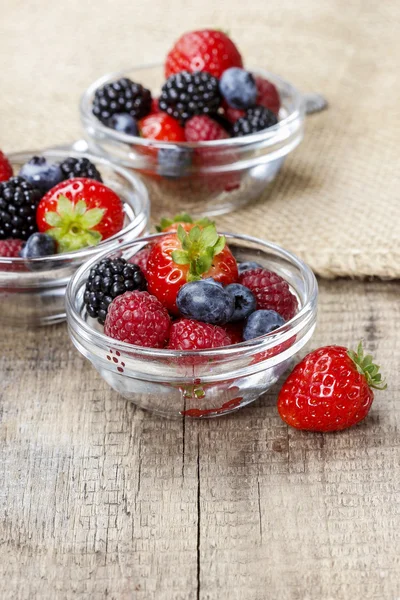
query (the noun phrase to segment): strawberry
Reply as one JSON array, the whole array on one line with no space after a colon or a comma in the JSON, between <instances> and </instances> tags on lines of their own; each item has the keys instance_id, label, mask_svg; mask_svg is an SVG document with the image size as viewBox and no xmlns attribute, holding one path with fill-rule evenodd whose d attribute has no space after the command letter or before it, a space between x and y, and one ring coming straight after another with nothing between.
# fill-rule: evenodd
<instances>
[{"instance_id":1,"label":"strawberry","mask_svg":"<svg viewBox=\"0 0 400 600\"><path fill-rule=\"evenodd\" d=\"M171 321L167 311L155 297L144 291L128 291L113 300L109 306L104 326L104 333L110 337L121 341L140 346L156 348L163 348L166 344L168 340Z\"/></svg>"},{"instance_id":2,"label":"strawberry","mask_svg":"<svg viewBox=\"0 0 400 600\"><path fill-rule=\"evenodd\" d=\"M145 138L161 141L181 142L186 140L184 128L180 126L177 120L163 112L159 112L150 115L140 120L138 124L139 126L140 135Z\"/></svg>"},{"instance_id":3,"label":"strawberry","mask_svg":"<svg viewBox=\"0 0 400 600\"><path fill-rule=\"evenodd\" d=\"M168 349L181 350L200 350L210 348L216 348L224 346L231 345L231 340L229 336L221 327L189 319L183 318L172 324L170 334Z\"/></svg>"},{"instance_id":4,"label":"strawberry","mask_svg":"<svg viewBox=\"0 0 400 600\"><path fill-rule=\"evenodd\" d=\"M162 218L160 222L156 227L156 231L161 232L172 232L177 231L180 224L186 231L189 231L196 225L203 227L214 224L206 217L194 221L190 215L186 213L178 214L171 218Z\"/></svg>"},{"instance_id":5,"label":"strawberry","mask_svg":"<svg viewBox=\"0 0 400 600\"><path fill-rule=\"evenodd\" d=\"M0 257L12 258L19 257L22 249L25 243L23 240L10 238L5 240L0 240Z\"/></svg>"},{"instance_id":6,"label":"strawberry","mask_svg":"<svg viewBox=\"0 0 400 600\"><path fill-rule=\"evenodd\" d=\"M283 385L278 396L278 410L281 417L286 423L298 429L323 432L343 430L356 424L366 417L370 409L374 396L373 389L385 389L386 387L379 372L379 367L373 363L372 355L365 356L360 342L356 353L340 346L329 346L318 349L310 353L296 366Z\"/></svg>"},{"instance_id":7,"label":"strawberry","mask_svg":"<svg viewBox=\"0 0 400 600\"><path fill-rule=\"evenodd\" d=\"M101 183L94 180L83 178L74 178L60 183L47 192L38 205L36 217L39 232L45 232L58 242L58 252L75 251L87 246L93 246L119 232L123 226L124 216L123 205L118 195L112 190Z\"/></svg>"},{"instance_id":8,"label":"strawberry","mask_svg":"<svg viewBox=\"0 0 400 600\"><path fill-rule=\"evenodd\" d=\"M262 268L257 269L251 269L243 272L239 278L239 282L250 289L256 297L257 305L257 309L273 310L280 314L286 320L290 320L296 313L298 306L297 298L292 294L286 281L277 274Z\"/></svg>"},{"instance_id":9,"label":"strawberry","mask_svg":"<svg viewBox=\"0 0 400 600\"><path fill-rule=\"evenodd\" d=\"M220 78L223 72L230 67L242 67L243 64L241 56L237 48L230 38L223 31L211 30L199 30L186 33L179 38L167 56L165 64L165 75L167 79L174 74L183 71L195 72L196 71L205 71L217 78Z\"/></svg>"},{"instance_id":10,"label":"strawberry","mask_svg":"<svg viewBox=\"0 0 400 600\"><path fill-rule=\"evenodd\" d=\"M187 141L192 142L197 142L219 140L226 139L229 137L227 132L221 125L211 118L205 115L199 115L193 117L185 123L185 133Z\"/></svg>"},{"instance_id":11,"label":"strawberry","mask_svg":"<svg viewBox=\"0 0 400 600\"><path fill-rule=\"evenodd\" d=\"M4 153L0 150L0 182L9 180L13 175L13 170L11 165L8 159Z\"/></svg>"},{"instance_id":12,"label":"strawberry","mask_svg":"<svg viewBox=\"0 0 400 600\"><path fill-rule=\"evenodd\" d=\"M268 80L260 76L255 76L258 93L256 101L256 105L270 109L274 114L278 115L281 103L279 92L274 84ZM245 111L230 107L225 101L223 104L226 118L232 123L233 123L245 115Z\"/></svg>"},{"instance_id":13,"label":"strawberry","mask_svg":"<svg viewBox=\"0 0 400 600\"><path fill-rule=\"evenodd\" d=\"M225 238L218 235L214 224L208 224L204 228L199 225L194 226L187 232L182 225L178 226L177 232L172 232L154 244L149 256L146 274L149 292L155 296L174 314L179 314L176 304L176 300L179 289L187 282L210 277L225 285L236 282L238 278L238 272L236 260L225 243Z\"/></svg>"}]
</instances>

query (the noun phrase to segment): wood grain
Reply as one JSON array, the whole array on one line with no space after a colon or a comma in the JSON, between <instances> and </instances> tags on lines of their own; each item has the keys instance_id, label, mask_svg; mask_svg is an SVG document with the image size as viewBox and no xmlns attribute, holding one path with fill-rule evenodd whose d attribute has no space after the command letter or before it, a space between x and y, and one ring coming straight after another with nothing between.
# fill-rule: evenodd
<instances>
[{"instance_id":1,"label":"wood grain","mask_svg":"<svg viewBox=\"0 0 400 600\"><path fill-rule=\"evenodd\" d=\"M296 600L395 599L400 597L400 494L399 329L399 283L344 281L321 282L319 326L309 348L328 343L350 344L363 337L388 376L389 391L377 394L370 417L356 429L333 435L307 434L288 429L280 420L275 407L276 389L254 404L233 416L205 421L166 421L141 411L114 394L69 342L65 325L33 331L2 330L0 426L0 599L5 600L67 600L75 598L95 600L262 600L269 599Z\"/></svg>"}]
</instances>

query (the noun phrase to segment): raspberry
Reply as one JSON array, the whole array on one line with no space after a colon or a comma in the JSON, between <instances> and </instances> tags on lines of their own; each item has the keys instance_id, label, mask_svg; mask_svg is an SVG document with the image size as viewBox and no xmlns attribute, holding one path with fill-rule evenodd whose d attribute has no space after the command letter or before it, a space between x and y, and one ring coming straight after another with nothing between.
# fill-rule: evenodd
<instances>
[{"instance_id":1,"label":"raspberry","mask_svg":"<svg viewBox=\"0 0 400 600\"><path fill-rule=\"evenodd\" d=\"M262 268L246 270L239 278L240 283L250 289L256 297L257 305L257 309L273 310L283 317L286 321L290 319L296 314L298 306L296 297L292 294L286 281L277 274Z\"/></svg>"},{"instance_id":2,"label":"raspberry","mask_svg":"<svg viewBox=\"0 0 400 600\"><path fill-rule=\"evenodd\" d=\"M255 78L258 92L257 101L257 105L259 105L269 109L275 114L278 115L280 107L280 98L279 93L277 89L274 84L267 80L257 75Z\"/></svg>"},{"instance_id":3,"label":"raspberry","mask_svg":"<svg viewBox=\"0 0 400 600\"><path fill-rule=\"evenodd\" d=\"M142 272L146 275L147 261L152 248L152 246L147 246L138 252L127 261L131 264L138 265Z\"/></svg>"},{"instance_id":4,"label":"raspberry","mask_svg":"<svg viewBox=\"0 0 400 600\"><path fill-rule=\"evenodd\" d=\"M221 326L222 329L227 333L230 338L232 344L237 344L243 341L243 322L235 322L233 323L229 323Z\"/></svg>"},{"instance_id":5,"label":"raspberry","mask_svg":"<svg viewBox=\"0 0 400 600\"><path fill-rule=\"evenodd\" d=\"M1 150L0 153L0 182L2 181L6 181L11 177L13 176L13 172L12 167L8 159Z\"/></svg>"},{"instance_id":6,"label":"raspberry","mask_svg":"<svg viewBox=\"0 0 400 600\"><path fill-rule=\"evenodd\" d=\"M209 348L216 348L233 344L231 338L221 327L185 318L177 321L171 326L170 337L168 348L176 350L201 350Z\"/></svg>"},{"instance_id":7,"label":"raspberry","mask_svg":"<svg viewBox=\"0 0 400 600\"><path fill-rule=\"evenodd\" d=\"M9 258L14 257L19 257L22 248L24 244L24 240L10 238L5 240L0 240L0 257L5 257Z\"/></svg>"},{"instance_id":8,"label":"raspberry","mask_svg":"<svg viewBox=\"0 0 400 600\"><path fill-rule=\"evenodd\" d=\"M225 139L229 137L225 129L218 123L216 121L205 115L199 115L191 118L185 125L185 133L187 141L192 142L196 142L218 140Z\"/></svg>"},{"instance_id":9,"label":"raspberry","mask_svg":"<svg viewBox=\"0 0 400 600\"><path fill-rule=\"evenodd\" d=\"M128 291L113 300L108 309L108 313L105 321L104 330L105 334L114 339L124 342L139 346L157 348L163 348L167 343L171 324L171 320L167 311L157 298L144 291Z\"/></svg>"}]
</instances>

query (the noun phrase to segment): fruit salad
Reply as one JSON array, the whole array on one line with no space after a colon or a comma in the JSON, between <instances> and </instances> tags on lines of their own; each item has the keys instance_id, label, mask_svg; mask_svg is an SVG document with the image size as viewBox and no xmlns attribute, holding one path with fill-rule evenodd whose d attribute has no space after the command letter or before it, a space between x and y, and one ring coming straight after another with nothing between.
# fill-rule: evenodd
<instances>
[{"instance_id":1,"label":"fruit salad","mask_svg":"<svg viewBox=\"0 0 400 600\"><path fill-rule=\"evenodd\" d=\"M255 262L238 263L226 242L225 237L219 234L214 223L206 218L196 221L184 213L171 220L163 219L157 230L164 233L127 261L122 257L101 259L91 270L85 286L84 298L87 314L103 326L105 334L113 339L138 346L186 351L210 349L235 344L269 334L281 327L295 315L298 309L298 302L285 279Z\"/></svg>"},{"instance_id":2,"label":"fruit salad","mask_svg":"<svg viewBox=\"0 0 400 600\"><path fill-rule=\"evenodd\" d=\"M209 30L187 32L179 38L165 59L165 80L158 98L140 83L124 77L104 85L96 90L93 100L92 112L104 125L123 133L166 142L203 142L243 136L264 130L278 123L280 104L279 92L273 83L245 69L240 52L232 40L223 31ZM190 152L182 150L172 157L170 153L159 156L159 161L179 164L183 161L187 163L191 159Z\"/></svg>"},{"instance_id":3,"label":"fruit salad","mask_svg":"<svg viewBox=\"0 0 400 600\"><path fill-rule=\"evenodd\" d=\"M15 175L7 157L0 151L0 257L34 259L79 250L86 247L96 245L119 232L124 225L124 213L123 204L119 196L103 183L101 175L94 164L86 157L69 157L59 163L49 163L44 156L33 156Z\"/></svg>"}]
</instances>

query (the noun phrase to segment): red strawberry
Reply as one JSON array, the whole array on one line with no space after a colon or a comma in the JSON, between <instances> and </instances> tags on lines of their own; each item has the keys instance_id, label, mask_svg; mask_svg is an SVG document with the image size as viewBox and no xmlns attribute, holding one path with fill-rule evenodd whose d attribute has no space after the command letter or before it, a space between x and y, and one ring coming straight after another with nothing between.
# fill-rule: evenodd
<instances>
[{"instance_id":1,"label":"red strawberry","mask_svg":"<svg viewBox=\"0 0 400 600\"><path fill-rule=\"evenodd\" d=\"M379 372L379 367L373 363L372 355L364 356L361 342L356 353L339 346L327 346L311 352L297 365L281 388L278 398L278 410L281 417L286 423L298 429L324 432L341 430L353 426L366 417L370 409L374 396L373 389L385 389L386 387Z\"/></svg>"},{"instance_id":2,"label":"red strawberry","mask_svg":"<svg viewBox=\"0 0 400 600\"><path fill-rule=\"evenodd\" d=\"M225 129L218 123L216 121L205 115L199 115L192 118L185 123L185 133L187 141L192 142L197 142L227 139L229 136Z\"/></svg>"},{"instance_id":3,"label":"red strawberry","mask_svg":"<svg viewBox=\"0 0 400 600\"><path fill-rule=\"evenodd\" d=\"M74 178L57 184L43 197L38 206L36 215L37 225L40 232L45 232L53 237L58 243L59 253L78 250L84 247L95 245L119 232L123 226L124 218L123 202L115 192L101 183L91 179L81 178Z\"/></svg>"},{"instance_id":4,"label":"red strawberry","mask_svg":"<svg viewBox=\"0 0 400 600\"><path fill-rule=\"evenodd\" d=\"M185 135L185 130L174 118L163 112L152 114L140 120L138 124L140 133L142 137L155 140L162 141L180 142L186 140Z\"/></svg>"},{"instance_id":5,"label":"red strawberry","mask_svg":"<svg viewBox=\"0 0 400 600\"><path fill-rule=\"evenodd\" d=\"M160 222L156 227L157 232L176 232L180 224L183 227L185 231L189 231L196 225L203 227L214 223L206 217L194 221L190 215L186 213L178 214L171 218L162 218Z\"/></svg>"},{"instance_id":6,"label":"red strawberry","mask_svg":"<svg viewBox=\"0 0 400 600\"><path fill-rule=\"evenodd\" d=\"M262 268L246 270L239 278L239 282L250 289L256 297L257 303L257 309L273 310L280 314L285 320L290 320L296 313L298 306L297 298L292 294L286 281L277 274Z\"/></svg>"},{"instance_id":7,"label":"red strawberry","mask_svg":"<svg viewBox=\"0 0 400 600\"><path fill-rule=\"evenodd\" d=\"M8 159L2 151L0 151L0 182L9 180L13 175L13 170L11 165Z\"/></svg>"},{"instance_id":8,"label":"red strawberry","mask_svg":"<svg viewBox=\"0 0 400 600\"><path fill-rule=\"evenodd\" d=\"M184 318L172 324L170 332L170 338L168 348L176 350L200 350L210 348L216 348L232 344L229 336L221 327L189 319Z\"/></svg>"},{"instance_id":9,"label":"red strawberry","mask_svg":"<svg viewBox=\"0 0 400 600\"><path fill-rule=\"evenodd\" d=\"M167 56L165 66L165 75L167 79L173 74L183 71L206 71L218 79L225 70L231 67L242 67L243 64L241 56L237 48L230 38L223 31L209 30L200 30L186 33L179 38L172 49Z\"/></svg>"},{"instance_id":10,"label":"red strawberry","mask_svg":"<svg viewBox=\"0 0 400 600\"><path fill-rule=\"evenodd\" d=\"M5 240L0 240L0 257L4 257L9 258L19 257L21 250L25 243L23 240L10 238Z\"/></svg>"},{"instance_id":11,"label":"red strawberry","mask_svg":"<svg viewBox=\"0 0 400 600\"><path fill-rule=\"evenodd\" d=\"M144 248L138 252L128 260L129 263L138 265L144 274L146 276L147 264L148 259L151 249L152 246L149 245Z\"/></svg>"},{"instance_id":12,"label":"red strawberry","mask_svg":"<svg viewBox=\"0 0 400 600\"><path fill-rule=\"evenodd\" d=\"M167 311L155 297L144 291L128 291L121 295L116 297L109 306L104 328L105 334L114 339L136 345L140 346L156 348L162 348L167 344L171 322Z\"/></svg>"},{"instance_id":13,"label":"red strawberry","mask_svg":"<svg viewBox=\"0 0 400 600\"><path fill-rule=\"evenodd\" d=\"M180 225L177 232L166 235L152 247L147 264L147 272L148 290L159 299L170 312L177 315L176 299L179 289L187 282L207 277L211 277L224 285L238 281L238 274L237 263L231 252L225 243L225 238L218 235L214 223L203 227L196 225L187 231Z\"/></svg>"},{"instance_id":14,"label":"red strawberry","mask_svg":"<svg viewBox=\"0 0 400 600\"><path fill-rule=\"evenodd\" d=\"M259 76L255 76L255 79L258 91L256 104L269 109L277 115L278 115L280 107L280 98L279 93L275 85L266 79ZM225 111L225 115L228 120L233 123L246 114L245 111L232 108L224 101L223 106Z\"/></svg>"}]
</instances>

